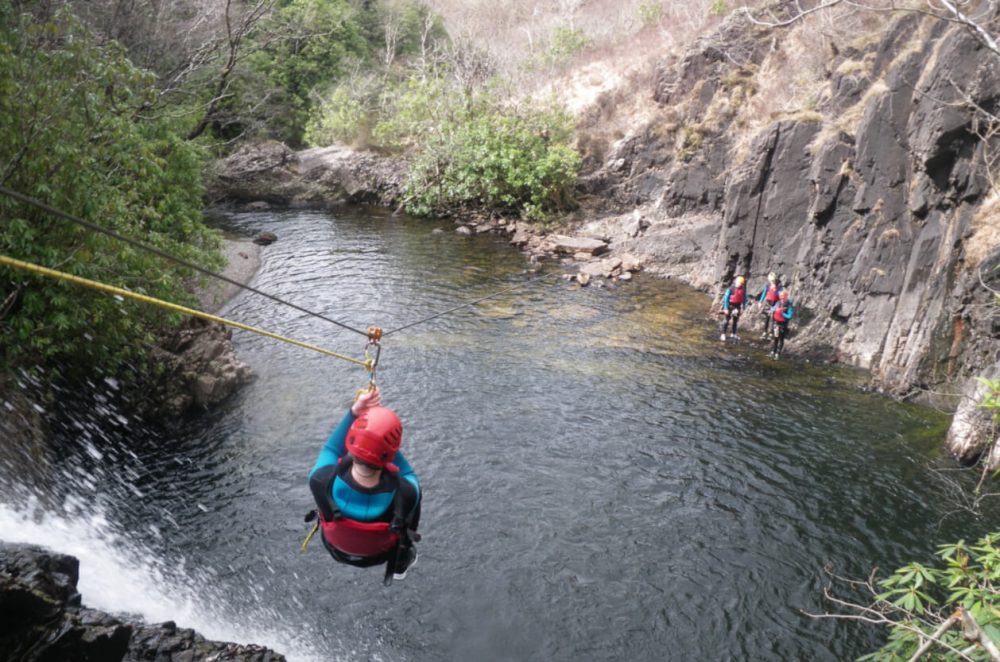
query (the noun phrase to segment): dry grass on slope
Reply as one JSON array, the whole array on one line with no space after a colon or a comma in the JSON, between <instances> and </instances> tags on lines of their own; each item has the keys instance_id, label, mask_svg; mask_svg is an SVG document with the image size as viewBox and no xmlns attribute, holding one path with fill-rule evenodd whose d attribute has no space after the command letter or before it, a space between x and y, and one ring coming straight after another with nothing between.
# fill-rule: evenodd
<instances>
[{"instance_id":1,"label":"dry grass on slope","mask_svg":"<svg viewBox=\"0 0 1000 662\"><path fill-rule=\"evenodd\" d=\"M733 124L739 135L735 148L735 160L739 161L746 156L753 138L770 124L781 119L800 119L825 122L824 137L842 131L853 134L865 103L858 104L855 114L846 113L837 117L825 117L821 109L832 93L830 82L834 76L852 76L864 87L873 83L869 79L872 60L865 52L877 42L895 16L888 12L862 11L849 6L838 6L810 14L788 28L775 31L771 49L755 76L756 93L739 109ZM858 58L844 57L841 53L857 53Z\"/></svg>"},{"instance_id":2,"label":"dry grass on slope","mask_svg":"<svg viewBox=\"0 0 1000 662\"><path fill-rule=\"evenodd\" d=\"M428 0L428 4L443 16L450 33L468 39L489 52L499 71L509 79L510 93L515 101L526 98L554 99L580 120L580 148L590 157L599 158L610 144L649 124L665 112L652 98L657 67L665 60L678 59L695 39L712 29L721 19L713 10L719 0L504 0ZM544 60L553 35L557 29L580 30L589 41L588 46L571 57L555 62Z\"/></svg>"}]
</instances>

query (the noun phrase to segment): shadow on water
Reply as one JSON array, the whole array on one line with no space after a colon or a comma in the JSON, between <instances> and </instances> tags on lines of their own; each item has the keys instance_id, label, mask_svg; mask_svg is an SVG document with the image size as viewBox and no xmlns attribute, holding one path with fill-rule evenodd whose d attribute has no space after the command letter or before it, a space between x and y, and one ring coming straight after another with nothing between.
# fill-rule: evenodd
<instances>
[{"instance_id":1,"label":"shadow on water","mask_svg":"<svg viewBox=\"0 0 1000 662\"><path fill-rule=\"evenodd\" d=\"M317 542L302 556L303 513L311 507L305 479L320 446L366 378L356 367L236 331L235 344L257 373L254 382L217 411L160 433L132 423L109 427L102 411L64 413L66 432L47 478L25 487L6 463L4 493L34 496L8 500L0 513L0 538L37 536L69 544L44 532L65 525L82 545L122 551L103 572L132 567L146 600L125 601L125 608L163 619L146 604L165 594L182 624L273 646L296 659L486 660L561 659L848 659L873 649L881 634L869 628L804 618L800 611L823 612L824 564L849 577L931 556L937 543L980 534L989 528L987 515L956 514L939 485L945 416L859 392L856 373L788 358L771 362L762 346L719 343L702 295L674 283L641 277L621 287L579 289L554 278L386 338L378 377L387 400L404 418L404 449L422 478L425 500L420 565L405 582L383 590L379 574L334 565ZM264 249L255 286L361 329L375 323L388 330L533 277L522 256L495 238L432 234L430 225L370 210L341 209L333 214L300 211L233 215L228 222L244 233L271 230L280 240ZM251 296L239 295L221 314L359 356L365 339ZM112 609L121 593L84 587L84 601ZM59 514L70 501L77 504L68 519Z\"/></svg>"}]
</instances>

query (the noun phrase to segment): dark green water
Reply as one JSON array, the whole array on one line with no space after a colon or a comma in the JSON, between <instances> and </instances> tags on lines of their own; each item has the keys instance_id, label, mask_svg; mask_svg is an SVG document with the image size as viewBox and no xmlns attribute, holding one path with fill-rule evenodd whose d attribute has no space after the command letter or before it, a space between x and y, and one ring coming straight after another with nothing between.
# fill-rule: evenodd
<instances>
[{"instance_id":1,"label":"dark green water","mask_svg":"<svg viewBox=\"0 0 1000 662\"><path fill-rule=\"evenodd\" d=\"M161 436L139 428L99 432L119 449L96 453L88 442L58 460L64 470L47 490L102 516L76 537L84 548L108 545L122 555L100 571L130 577L145 598L125 607L224 636L267 643L297 659L466 660L844 660L877 647L881 633L868 627L808 619L801 612L823 612L824 565L853 578L931 555L936 544L988 531L988 519L957 513L940 472L954 468L939 450L948 419L932 411L906 406L856 390L857 374L790 359L773 362L760 347L719 343L704 296L676 283L642 277L620 287L580 289L555 277L385 339L379 376L385 399L404 419L404 449L420 475L425 494L419 564L404 582L382 589L380 570L362 571L333 564L317 541L301 556L302 514L312 506L305 479L319 448L367 377L358 367L236 331L236 348L257 374L254 382L220 410ZM249 213L229 220L243 231L273 230L280 241L266 248L255 286L352 325L391 328L533 277L524 258L497 238L431 234L432 224L393 218L380 211ZM364 339L253 296L239 295L222 314L358 356ZM28 538L44 507L22 500L0 514L0 538ZM85 560L84 602L124 600L95 577L88 598ZM146 603L182 611L168 617Z\"/></svg>"}]
</instances>

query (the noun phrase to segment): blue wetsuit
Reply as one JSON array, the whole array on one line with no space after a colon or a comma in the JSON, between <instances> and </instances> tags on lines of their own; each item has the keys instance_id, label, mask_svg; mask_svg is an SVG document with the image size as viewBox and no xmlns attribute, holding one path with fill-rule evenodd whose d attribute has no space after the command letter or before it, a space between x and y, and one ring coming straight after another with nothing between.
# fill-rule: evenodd
<instances>
[{"instance_id":1,"label":"blue wetsuit","mask_svg":"<svg viewBox=\"0 0 1000 662\"><path fill-rule=\"evenodd\" d=\"M402 452L397 452L392 463L400 470L395 475L383 470L378 486L367 488L356 483L340 461L347 456L345 441L348 431L356 418L349 410L322 447L309 477L309 485L324 520L330 521L339 516L360 522L391 522L395 514L394 505L398 489L406 529L415 531L419 522L420 510L420 488L416 474ZM328 545L324 537L324 543L330 553L339 561L365 567L388 561L387 555L364 558L349 557Z\"/></svg>"},{"instance_id":2,"label":"blue wetsuit","mask_svg":"<svg viewBox=\"0 0 1000 662\"><path fill-rule=\"evenodd\" d=\"M772 320L772 316L771 309L775 303L779 301L780 294L784 289L783 285L779 282L775 282L775 288L773 292L774 297L774 301L768 301L767 296L770 290L771 283L769 282L763 286L761 291L756 297L757 301L762 304L768 304L764 310L764 317L765 321L763 331L765 335L770 331Z\"/></svg>"},{"instance_id":3,"label":"blue wetsuit","mask_svg":"<svg viewBox=\"0 0 1000 662\"><path fill-rule=\"evenodd\" d=\"M745 285L735 286L726 289L723 295L722 302L723 319L721 327L721 333L725 335L731 319L732 325L732 335L736 338L739 316L747 302L747 294ZM739 299L739 303L731 303L730 299L735 297Z\"/></svg>"}]
</instances>

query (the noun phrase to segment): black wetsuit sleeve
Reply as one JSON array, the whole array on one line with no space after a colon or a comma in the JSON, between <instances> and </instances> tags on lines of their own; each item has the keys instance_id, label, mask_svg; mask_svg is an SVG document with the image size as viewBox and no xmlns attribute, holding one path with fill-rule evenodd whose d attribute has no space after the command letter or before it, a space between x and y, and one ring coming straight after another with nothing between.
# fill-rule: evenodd
<instances>
[{"instance_id":1,"label":"black wetsuit sleeve","mask_svg":"<svg viewBox=\"0 0 1000 662\"><path fill-rule=\"evenodd\" d=\"M403 479L399 479L397 487L402 504L402 510L408 528L416 530L419 524L420 512L420 494L415 486L409 480Z\"/></svg>"},{"instance_id":2,"label":"black wetsuit sleeve","mask_svg":"<svg viewBox=\"0 0 1000 662\"><path fill-rule=\"evenodd\" d=\"M338 469L338 464L323 466L315 470L309 477L309 486L317 506L321 513L324 519L328 521L334 519L334 511L332 501L331 484L337 473Z\"/></svg>"}]
</instances>

